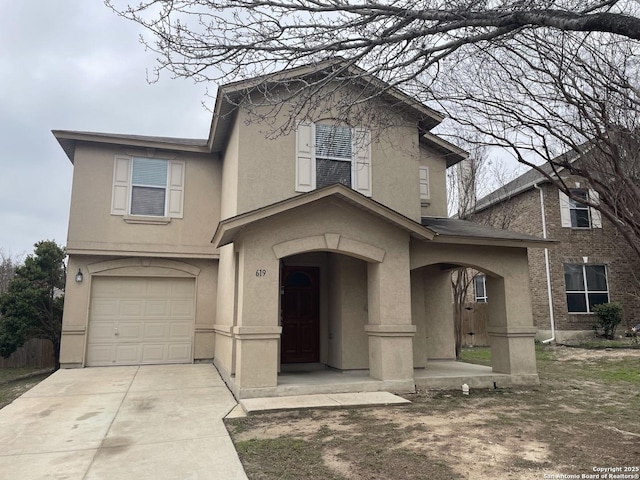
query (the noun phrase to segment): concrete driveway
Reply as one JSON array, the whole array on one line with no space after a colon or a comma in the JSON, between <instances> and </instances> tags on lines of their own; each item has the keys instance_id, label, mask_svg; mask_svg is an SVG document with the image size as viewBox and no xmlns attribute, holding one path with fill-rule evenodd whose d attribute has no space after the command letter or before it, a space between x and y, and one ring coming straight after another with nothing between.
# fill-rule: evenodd
<instances>
[{"instance_id":1,"label":"concrete driveway","mask_svg":"<svg viewBox=\"0 0 640 480\"><path fill-rule=\"evenodd\" d=\"M223 417L237 404L213 365L165 365L74 369L58 371L0 411L0 477L22 479L108 480L215 479L233 480L247 478L222 421Z\"/></svg>"}]
</instances>

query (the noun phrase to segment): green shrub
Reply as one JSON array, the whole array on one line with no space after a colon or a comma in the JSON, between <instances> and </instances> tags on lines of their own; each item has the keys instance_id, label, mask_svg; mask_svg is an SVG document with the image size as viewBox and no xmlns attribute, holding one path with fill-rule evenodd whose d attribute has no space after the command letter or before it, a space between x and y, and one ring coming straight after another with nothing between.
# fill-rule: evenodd
<instances>
[{"instance_id":1,"label":"green shrub","mask_svg":"<svg viewBox=\"0 0 640 480\"><path fill-rule=\"evenodd\" d=\"M594 306L593 309L598 318L598 325L603 331L603 336L609 339L613 339L617 325L622 322L622 306L618 303L605 303Z\"/></svg>"}]
</instances>

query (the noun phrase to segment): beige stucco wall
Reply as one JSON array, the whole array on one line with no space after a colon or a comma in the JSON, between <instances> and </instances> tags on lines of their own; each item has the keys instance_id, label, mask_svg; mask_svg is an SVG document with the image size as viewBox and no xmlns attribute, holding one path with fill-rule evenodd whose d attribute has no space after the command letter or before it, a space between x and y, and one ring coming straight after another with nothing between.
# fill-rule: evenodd
<instances>
[{"instance_id":1,"label":"beige stucco wall","mask_svg":"<svg viewBox=\"0 0 640 480\"><path fill-rule=\"evenodd\" d=\"M123 216L111 215L112 191L115 155L136 155L147 156L147 150L111 147L111 148L78 144L75 157L67 249L73 253L118 253L122 254L207 257L215 255L215 248L209 243L220 217L221 168L219 159L205 155L155 152L156 157L185 160L184 205L184 218L174 218L166 225L133 224L125 222Z\"/></svg>"},{"instance_id":2,"label":"beige stucco wall","mask_svg":"<svg viewBox=\"0 0 640 480\"><path fill-rule=\"evenodd\" d=\"M411 269L430 268L429 265L450 264L470 267L483 272L487 275L486 283L488 296L489 324L488 330L492 352L492 366L494 372L536 376L534 344L533 340L536 330L533 326L533 320L526 248L463 245L430 243L411 241ZM444 314L444 309L451 305L451 301L441 302L446 290L450 291L450 286L445 287L447 272L434 271L431 284L425 282L425 304L432 297L437 308L442 309L440 317L444 319L449 318L452 326L452 313ZM438 328L437 333L453 339L453 330ZM428 352L433 351L437 344L429 344L429 333L427 333L426 347ZM430 330L430 323L436 316L426 316L426 332ZM443 341L438 341L437 345L444 346Z\"/></svg>"},{"instance_id":3,"label":"beige stucco wall","mask_svg":"<svg viewBox=\"0 0 640 480\"><path fill-rule=\"evenodd\" d=\"M253 223L244 227L234 243L238 253L237 323L233 330L240 335L236 337L236 383L260 388L275 380L272 363L249 358L240 359L241 352L260 351L262 355L278 358L279 322L279 273L280 259L276 253L280 245L299 240L303 250L330 251L329 270L331 274L330 281L340 282L338 287L332 283L327 286L328 320L326 362L337 368L350 369L370 368L379 379L396 378L398 369L403 371L401 378L411 378L412 358L409 277L409 237L408 233L345 202L328 198ZM352 247L361 244L360 254L366 258L371 251L382 252L381 260L345 258L340 252L340 241ZM336 236L334 248L324 243L316 249L316 239L324 239L326 234ZM315 256L303 256L284 255L283 260L308 261ZM399 351L390 348L391 343L404 345ZM371 365L373 351L376 365ZM263 275L256 275L256 271L265 271Z\"/></svg>"},{"instance_id":4,"label":"beige stucco wall","mask_svg":"<svg viewBox=\"0 0 640 480\"><path fill-rule=\"evenodd\" d=\"M291 126L278 130L280 126L291 120L284 110L267 124L252 120L260 108L256 106L251 113L241 109L233 124L233 130L224 158L223 219L235 213L244 213L300 194L295 189L296 131ZM432 151L420 152L418 138L417 119L410 123L405 119L398 117L382 128L371 128L371 140L372 198L377 201L416 221L420 221L421 207L419 192L419 173L418 166L421 161L430 167L432 199L429 208L430 215L446 215L446 189L444 171L445 159ZM318 116L311 115L305 120L310 122L335 121L329 113ZM270 114L272 110L264 106L264 115ZM234 204L232 197L235 191L237 200ZM388 105L380 107L389 110ZM352 126L368 126L356 124Z\"/></svg>"},{"instance_id":5,"label":"beige stucco wall","mask_svg":"<svg viewBox=\"0 0 640 480\"><path fill-rule=\"evenodd\" d=\"M443 244L429 247L421 246L416 242L412 244L412 266L418 266L441 263L457 264L474 268L487 274L487 294L494 290L493 296L504 298L506 303L505 312L499 323L505 325L508 317L510 325L531 326L533 322L526 248L479 246L451 245ZM509 280L503 285L496 285L491 277L499 277Z\"/></svg>"},{"instance_id":6,"label":"beige stucco wall","mask_svg":"<svg viewBox=\"0 0 640 480\"><path fill-rule=\"evenodd\" d=\"M194 278L196 282L196 300L194 334L194 360L212 359L214 355L214 335L213 331L216 308L216 296L218 276L218 260L192 259L187 260L177 259L152 259L141 257L121 257L70 255L68 263L68 271L73 273L67 276L65 303L63 315L62 342L60 363L64 366L82 366L84 362L85 347L88 328L89 311L92 280L98 276L157 277L179 277ZM80 269L84 275L83 283L75 283L75 274Z\"/></svg>"},{"instance_id":7,"label":"beige stucco wall","mask_svg":"<svg viewBox=\"0 0 640 480\"><path fill-rule=\"evenodd\" d=\"M222 176L220 201L221 207L221 220L235 216L238 212L239 151L240 147L240 129L238 123L238 115L233 117L233 126L224 152L222 156Z\"/></svg>"},{"instance_id":8,"label":"beige stucco wall","mask_svg":"<svg viewBox=\"0 0 640 480\"><path fill-rule=\"evenodd\" d=\"M441 269L439 265L432 265L416 269L411 271L412 305L412 320L416 327L416 334L413 340L414 350L414 368L426 368L429 359L455 359L455 346L450 271Z\"/></svg>"},{"instance_id":9,"label":"beige stucco wall","mask_svg":"<svg viewBox=\"0 0 640 480\"><path fill-rule=\"evenodd\" d=\"M428 167L429 171L429 180L430 196L429 200L422 201L421 216L433 216L448 217L448 212L446 182L446 159L441 155L421 143L420 148L420 154L419 165Z\"/></svg>"},{"instance_id":10,"label":"beige stucco wall","mask_svg":"<svg viewBox=\"0 0 640 480\"><path fill-rule=\"evenodd\" d=\"M330 253L329 258L330 271L328 280L329 284L329 356L327 364L332 367L344 370L368 368L368 340L365 330L365 326L368 322L367 273L367 265L364 261L340 254Z\"/></svg>"}]
</instances>

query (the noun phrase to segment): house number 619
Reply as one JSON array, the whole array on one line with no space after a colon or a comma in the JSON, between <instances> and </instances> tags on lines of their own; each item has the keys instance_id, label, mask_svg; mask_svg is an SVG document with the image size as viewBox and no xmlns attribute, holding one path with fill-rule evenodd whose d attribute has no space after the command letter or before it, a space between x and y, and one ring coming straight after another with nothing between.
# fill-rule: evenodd
<instances>
[{"instance_id":1,"label":"house number 619","mask_svg":"<svg viewBox=\"0 0 640 480\"><path fill-rule=\"evenodd\" d=\"M256 270L256 277L261 277L266 276L267 272L267 270L265 269L260 269Z\"/></svg>"}]
</instances>

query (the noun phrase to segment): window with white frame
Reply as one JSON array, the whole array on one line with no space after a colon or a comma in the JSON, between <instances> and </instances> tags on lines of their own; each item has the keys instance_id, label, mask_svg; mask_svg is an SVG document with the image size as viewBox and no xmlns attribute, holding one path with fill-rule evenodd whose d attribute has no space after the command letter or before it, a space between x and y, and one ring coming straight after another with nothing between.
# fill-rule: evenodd
<instances>
[{"instance_id":1,"label":"window with white frame","mask_svg":"<svg viewBox=\"0 0 640 480\"><path fill-rule=\"evenodd\" d=\"M594 306L600 304L609 302L609 295L606 269L605 265L577 264L565 264L564 269L567 303L567 308L569 313L592 313Z\"/></svg>"},{"instance_id":2,"label":"window with white frame","mask_svg":"<svg viewBox=\"0 0 640 480\"><path fill-rule=\"evenodd\" d=\"M297 128L296 139L295 190L299 192L306 192L338 183L345 185L367 196L371 196L370 132L366 129L326 123L300 123Z\"/></svg>"},{"instance_id":3,"label":"window with white frame","mask_svg":"<svg viewBox=\"0 0 640 480\"><path fill-rule=\"evenodd\" d=\"M111 214L116 215L146 217L183 218L184 167L184 161L153 158L116 156L114 166L114 177Z\"/></svg>"},{"instance_id":4,"label":"window with white frame","mask_svg":"<svg viewBox=\"0 0 640 480\"><path fill-rule=\"evenodd\" d=\"M132 215L157 216L165 216L168 173L168 160L132 157L132 171L130 213Z\"/></svg>"},{"instance_id":5,"label":"window with white frame","mask_svg":"<svg viewBox=\"0 0 640 480\"><path fill-rule=\"evenodd\" d=\"M588 201L588 191L584 189L572 189L571 191L572 197L569 198L571 221L571 226L575 228L591 228L590 208L582 202ZM577 198L583 201L575 200Z\"/></svg>"},{"instance_id":6,"label":"window with white frame","mask_svg":"<svg viewBox=\"0 0 640 480\"><path fill-rule=\"evenodd\" d=\"M560 191L561 225L565 227L588 229L593 228L602 228L601 216L599 211L585 204L586 202L599 203L598 193L593 190L581 188L570 189L571 197Z\"/></svg>"},{"instance_id":7,"label":"window with white frame","mask_svg":"<svg viewBox=\"0 0 640 480\"><path fill-rule=\"evenodd\" d=\"M352 186L352 131L350 127L344 126L320 124L315 124L315 131L316 184L316 189L337 183L350 187Z\"/></svg>"},{"instance_id":8,"label":"window with white frame","mask_svg":"<svg viewBox=\"0 0 640 480\"><path fill-rule=\"evenodd\" d=\"M475 301L481 303L487 303L486 280L486 276L483 274L477 274L474 278L474 283Z\"/></svg>"}]
</instances>

